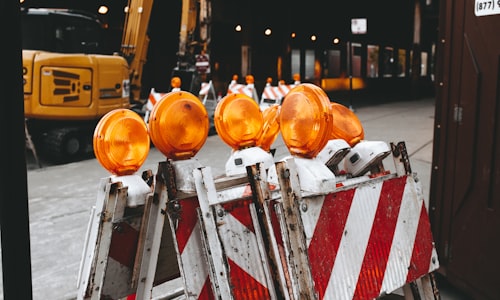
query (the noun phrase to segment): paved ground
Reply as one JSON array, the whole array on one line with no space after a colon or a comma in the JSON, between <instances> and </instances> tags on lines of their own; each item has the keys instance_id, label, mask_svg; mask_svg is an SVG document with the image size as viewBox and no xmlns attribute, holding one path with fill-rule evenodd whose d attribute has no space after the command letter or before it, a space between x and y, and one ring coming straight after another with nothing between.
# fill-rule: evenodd
<instances>
[{"instance_id":1,"label":"paved ground","mask_svg":"<svg viewBox=\"0 0 500 300\"><path fill-rule=\"evenodd\" d=\"M38 168L31 155L27 152L28 170L28 185L32 260L33 300L61 300L74 299L76 295L76 284L87 224L91 207L95 204L99 179L109 175L94 158L63 165L50 165L42 161L43 168ZM365 139L392 142L406 141L412 167L422 182L426 199L428 198L432 157L434 114L434 97L425 99L406 101L392 101L388 103L375 105L366 101L354 104L353 108L363 124L365 131ZM205 145L196 157L203 165L211 166L215 175L224 173L224 166L231 150L215 135L209 137ZM158 162L164 160L164 156L153 147L146 162L140 171L150 169L156 172ZM465 297L443 283L442 299L465 299ZM279 137L273 146L276 150L276 159L285 156L289 152ZM181 288L178 280L155 291L157 298L166 291ZM0 300L3 299L3 288L0 280ZM392 168L392 161L385 164L387 170Z\"/></svg>"}]
</instances>

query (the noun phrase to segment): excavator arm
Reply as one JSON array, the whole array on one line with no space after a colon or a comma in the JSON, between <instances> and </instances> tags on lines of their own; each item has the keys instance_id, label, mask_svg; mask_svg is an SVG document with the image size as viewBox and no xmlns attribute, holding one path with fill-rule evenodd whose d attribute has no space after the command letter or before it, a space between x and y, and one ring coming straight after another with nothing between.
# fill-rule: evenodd
<instances>
[{"instance_id":1,"label":"excavator arm","mask_svg":"<svg viewBox=\"0 0 500 300\"><path fill-rule=\"evenodd\" d=\"M182 5L182 10L179 37L179 48L178 52L179 64L179 68L183 69L187 69L192 66L195 50L208 52L208 47L210 40L210 33L211 5L210 0L183 0Z\"/></svg>"},{"instance_id":2,"label":"excavator arm","mask_svg":"<svg viewBox=\"0 0 500 300\"><path fill-rule=\"evenodd\" d=\"M124 27L122 38L121 51L123 57L125 57L129 64L130 68L130 86L131 102L140 102L141 83L143 67L146 61L149 39L147 32L154 0L129 0L125 11L126 13Z\"/></svg>"},{"instance_id":3,"label":"excavator arm","mask_svg":"<svg viewBox=\"0 0 500 300\"><path fill-rule=\"evenodd\" d=\"M184 57L187 53L188 47L194 39L193 35L196 28L197 22L198 9L197 4L198 0L183 0L182 5L182 9L180 29L179 38L179 46L178 57Z\"/></svg>"},{"instance_id":4,"label":"excavator arm","mask_svg":"<svg viewBox=\"0 0 500 300\"><path fill-rule=\"evenodd\" d=\"M147 32L154 0L129 0L127 6L121 48L121 54L128 61L130 68L130 85L131 103L140 102L141 84L143 68L146 61L149 39ZM197 46L201 50L208 52L208 45L210 41L210 31L211 5L210 0L182 0L181 25L180 23L178 60L179 58L178 68L185 70L195 66L191 63L194 57L193 46Z\"/></svg>"},{"instance_id":5,"label":"excavator arm","mask_svg":"<svg viewBox=\"0 0 500 300\"><path fill-rule=\"evenodd\" d=\"M181 88L195 94L199 92L202 79L195 65L195 59L196 55L203 52L208 54L208 48L210 40L211 6L210 0L182 0L182 9L179 36L178 62L172 73L172 77L180 77L182 82Z\"/></svg>"}]
</instances>

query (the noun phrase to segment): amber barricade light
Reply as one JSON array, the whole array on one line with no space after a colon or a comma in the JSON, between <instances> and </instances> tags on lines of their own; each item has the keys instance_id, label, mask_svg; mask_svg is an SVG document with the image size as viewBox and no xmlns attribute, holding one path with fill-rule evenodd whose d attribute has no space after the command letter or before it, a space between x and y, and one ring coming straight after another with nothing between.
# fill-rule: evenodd
<instances>
[{"instance_id":1,"label":"amber barricade light","mask_svg":"<svg viewBox=\"0 0 500 300\"><path fill-rule=\"evenodd\" d=\"M333 127L330 133L329 139L343 139L352 147L364 139L364 130L360 121L356 115L352 110L345 106L339 103L333 102L332 101L331 106L333 118Z\"/></svg>"},{"instance_id":2,"label":"amber barricade light","mask_svg":"<svg viewBox=\"0 0 500 300\"><path fill-rule=\"evenodd\" d=\"M221 139L234 150L238 150L249 147L257 146L257 142L261 137L263 129L263 116L257 103L250 97L241 93L232 93L221 99L216 108L214 114L214 124L218 134Z\"/></svg>"},{"instance_id":3,"label":"amber barricade light","mask_svg":"<svg viewBox=\"0 0 500 300\"><path fill-rule=\"evenodd\" d=\"M272 105L264 110L262 113L264 122L263 127L263 132L257 144L259 146L266 151L270 151L271 146L274 142L278 136L280 127L279 124L279 115L281 106L277 105Z\"/></svg>"},{"instance_id":4,"label":"amber barricade light","mask_svg":"<svg viewBox=\"0 0 500 300\"><path fill-rule=\"evenodd\" d=\"M246 167L258 163L262 163L263 168L267 169L274 165L272 154L258 146L263 133L264 123L263 115L256 101L245 94L239 93L228 94L228 95L221 99L216 108L214 114L214 123L218 134L222 141L223 141L232 148L231 154L226 163L225 171L227 176L241 175L246 174Z\"/></svg>"},{"instance_id":5,"label":"amber barricade light","mask_svg":"<svg viewBox=\"0 0 500 300\"><path fill-rule=\"evenodd\" d=\"M171 88L174 89L180 89L181 87L181 81L180 77L179 77L176 76L171 79Z\"/></svg>"},{"instance_id":6,"label":"amber barricade light","mask_svg":"<svg viewBox=\"0 0 500 300\"><path fill-rule=\"evenodd\" d=\"M304 83L298 85L289 91L283 100L280 115L280 130L284 141L292 155L304 158L314 158L322 149L327 143L333 123L329 98L321 88L313 84L308 83Z\"/></svg>"},{"instance_id":7,"label":"amber barricade light","mask_svg":"<svg viewBox=\"0 0 500 300\"><path fill-rule=\"evenodd\" d=\"M93 148L97 159L103 167L111 173L119 176L126 175L132 175L140 168L146 159L150 148L150 140L145 122L137 113L127 109L116 109L103 116L95 128L93 139Z\"/></svg>"},{"instance_id":8,"label":"amber barricade light","mask_svg":"<svg viewBox=\"0 0 500 300\"><path fill-rule=\"evenodd\" d=\"M246 85L247 84L254 84L255 80L253 75L247 75L245 78Z\"/></svg>"},{"instance_id":9,"label":"amber barricade light","mask_svg":"<svg viewBox=\"0 0 500 300\"><path fill-rule=\"evenodd\" d=\"M149 120L149 133L152 141L156 148L168 158L175 160L182 160L192 158L201 148L208 137L209 123L208 115L204 106L198 98L191 93L183 91L166 93L153 108Z\"/></svg>"}]
</instances>

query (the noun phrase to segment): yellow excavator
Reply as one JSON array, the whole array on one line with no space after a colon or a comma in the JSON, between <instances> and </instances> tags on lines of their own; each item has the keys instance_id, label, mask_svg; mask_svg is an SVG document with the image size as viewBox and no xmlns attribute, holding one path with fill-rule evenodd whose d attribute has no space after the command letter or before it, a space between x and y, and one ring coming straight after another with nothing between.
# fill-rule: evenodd
<instances>
[{"instance_id":1,"label":"yellow excavator","mask_svg":"<svg viewBox=\"0 0 500 300\"><path fill-rule=\"evenodd\" d=\"M127 6L120 53L107 53L102 48L104 27L96 16L86 12L69 9L41 8L22 8L24 108L27 131L39 152L49 160L57 162L70 162L92 154L92 137L95 126L102 116L113 109L122 108L131 108L144 103L140 98L143 66L146 61L149 40L147 32L154 0L129 0ZM210 9L208 0L182 0L182 14L180 28L179 61L185 61L187 47L194 42L194 32L198 23L205 22L204 31L207 27ZM182 71L192 69L186 66ZM204 8L202 14L200 8Z\"/></svg>"}]
</instances>

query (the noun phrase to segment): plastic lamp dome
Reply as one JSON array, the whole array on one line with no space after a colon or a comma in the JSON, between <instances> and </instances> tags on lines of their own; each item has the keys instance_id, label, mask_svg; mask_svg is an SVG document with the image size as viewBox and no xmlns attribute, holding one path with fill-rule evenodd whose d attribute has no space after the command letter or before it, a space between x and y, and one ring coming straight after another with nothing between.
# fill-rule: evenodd
<instances>
[{"instance_id":1,"label":"plastic lamp dome","mask_svg":"<svg viewBox=\"0 0 500 300\"><path fill-rule=\"evenodd\" d=\"M264 125L263 123L263 132L257 144L265 151L269 151L272 145L276 139L279 133L280 127L279 122L279 118L280 110L281 106L277 105L273 105L262 111Z\"/></svg>"},{"instance_id":2,"label":"plastic lamp dome","mask_svg":"<svg viewBox=\"0 0 500 300\"><path fill-rule=\"evenodd\" d=\"M234 150L240 150L244 148L256 146L262 134L263 128L263 118L261 110L255 100L245 94L239 93L235 93L227 95L221 99L216 108L214 114L214 124L218 134L221 139Z\"/></svg>"},{"instance_id":3,"label":"plastic lamp dome","mask_svg":"<svg viewBox=\"0 0 500 300\"><path fill-rule=\"evenodd\" d=\"M116 109L103 116L98 123L94 131L93 140L93 146L95 155L100 164L111 173L119 176L126 175L132 175L140 168L146 159L150 148L150 140L147 129L147 126L141 117L136 113L128 109Z\"/></svg>"},{"instance_id":4,"label":"plastic lamp dome","mask_svg":"<svg viewBox=\"0 0 500 300\"><path fill-rule=\"evenodd\" d=\"M296 86L289 91L283 100L280 115L280 130L284 141L292 155L305 158L314 158L322 149L327 143L332 126L332 117L330 101L325 92L319 87L313 84L307 83L303 83Z\"/></svg>"},{"instance_id":5,"label":"plastic lamp dome","mask_svg":"<svg viewBox=\"0 0 500 300\"><path fill-rule=\"evenodd\" d=\"M183 91L166 93L156 104L151 111L149 122L149 133L152 141L156 148L168 158L175 160L182 160L194 157L204 144L208 137L209 125L208 115L205 107L197 97L191 93Z\"/></svg>"},{"instance_id":6,"label":"plastic lamp dome","mask_svg":"<svg viewBox=\"0 0 500 300\"><path fill-rule=\"evenodd\" d=\"M332 121L333 127L330 133L330 139L343 139L352 147L364 139L364 130L362 125L359 119L353 111L347 107L339 103L333 102L331 104L332 113L333 117Z\"/></svg>"},{"instance_id":7,"label":"plastic lamp dome","mask_svg":"<svg viewBox=\"0 0 500 300\"><path fill-rule=\"evenodd\" d=\"M174 76L171 80L171 88L178 89L182 88L181 87L181 81L180 77Z\"/></svg>"}]
</instances>

